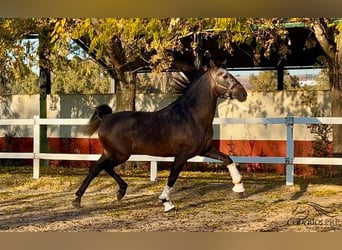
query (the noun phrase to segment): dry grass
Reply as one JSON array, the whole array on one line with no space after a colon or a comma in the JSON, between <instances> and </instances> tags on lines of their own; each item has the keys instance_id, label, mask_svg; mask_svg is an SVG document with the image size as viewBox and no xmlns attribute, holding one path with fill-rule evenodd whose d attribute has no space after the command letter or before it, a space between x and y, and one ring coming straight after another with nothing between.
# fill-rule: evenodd
<instances>
[{"instance_id":1,"label":"dry grass","mask_svg":"<svg viewBox=\"0 0 342 250\"><path fill-rule=\"evenodd\" d=\"M42 168L40 180L32 180L32 167L0 167L0 231L122 231L198 231L202 232L217 231L342 231L342 178L295 178L296 185L292 187L285 186L285 177L271 174L243 174L246 191L246 196L242 199L237 198L231 190L232 185L227 172L214 173L206 172L182 172L173 191L172 197L177 209L169 213L163 213L163 208L158 197L166 182L168 171L158 172L158 181L154 183L149 181L149 172L141 170L128 171L120 173L129 185L126 197L120 203L115 200L116 185L110 177L103 173L93 181L84 196L81 209L72 208L71 202L78 187L87 173L87 169L47 168ZM330 225L289 225L288 221L301 209L311 213L315 221L333 219L336 224ZM330 217L326 215L315 215L313 209L306 204L311 201L334 210L335 217Z\"/></svg>"}]
</instances>

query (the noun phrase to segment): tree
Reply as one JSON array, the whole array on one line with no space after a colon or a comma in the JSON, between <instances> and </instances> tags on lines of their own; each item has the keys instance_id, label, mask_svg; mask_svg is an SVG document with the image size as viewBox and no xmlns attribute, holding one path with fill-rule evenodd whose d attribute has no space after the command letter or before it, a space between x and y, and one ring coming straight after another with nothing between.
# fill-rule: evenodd
<instances>
[{"instance_id":1,"label":"tree","mask_svg":"<svg viewBox=\"0 0 342 250\"><path fill-rule=\"evenodd\" d=\"M280 34L280 36L284 35L286 38L286 34L281 27L291 22L300 22L312 30L319 44L325 52L325 58L317 58L320 64L323 61L328 69L329 82L331 93L331 111L333 117L342 117L342 67L339 65L342 65L342 20L334 18L294 18L292 19L285 19L281 21L282 25L270 25L271 29L272 30L280 28L280 32L273 32L273 38L267 40L266 38L262 41L258 43L257 47L267 43L275 38ZM333 125L333 150L335 155L342 155L342 125ZM290 52L289 46L285 43L281 43L278 49L283 58L286 59L286 55ZM319 45L312 40L308 40L304 49ZM268 30L262 30L264 33L264 37L268 37Z\"/></svg>"},{"instance_id":2,"label":"tree","mask_svg":"<svg viewBox=\"0 0 342 250\"><path fill-rule=\"evenodd\" d=\"M294 75L290 75L290 73L289 72L285 70L284 73L284 85L286 90L298 90L300 88L300 84L298 76Z\"/></svg>"},{"instance_id":3,"label":"tree","mask_svg":"<svg viewBox=\"0 0 342 250\"><path fill-rule=\"evenodd\" d=\"M99 67L99 65L90 58L82 58L75 55L72 59L64 58L60 58L57 64L55 61L52 76L52 80L53 84L52 93L55 94L68 94L72 93L77 94L91 94L108 93L110 89L111 81L110 76Z\"/></svg>"},{"instance_id":4,"label":"tree","mask_svg":"<svg viewBox=\"0 0 342 250\"><path fill-rule=\"evenodd\" d=\"M317 76L315 80L316 80L317 84L316 90L323 90L330 89L329 76L329 72L327 68L323 68Z\"/></svg>"},{"instance_id":5,"label":"tree","mask_svg":"<svg viewBox=\"0 0 342 250\"><path fill-rule=\"evenodd\" d=\"M116 82L118 86L118 110L123 109L134 110L136 84L135 80L137 70L145 67L156 71L165 70L171 67L180 69L190 77L200 71L205 55L210 53L202 50L201 43L205 39L215 37L221 49L231 53L241 44L248 44L253 50L252 56L256 66L260 61L261 57L269 57L274 52L282 59L286 60L287 56L291 51L288 43L286 25L290 22L301 22L311 29L320 45L325 52L331 90L332 116L342 116L342 103L340 102L342 90L341 69L340 70L342 47L342 23L340 19L322 18L302 18L298 19L278 18L123 18L119 19L109 18L63 19L1 19L0 38L1 45L0 54L1 66L10 65L7 60L12 59L3 48L11 47L15 51L14 41L19 37L24 37L34 31L39 37L41 41L46 41L46 48L40 47L39 52L41 56L39 64L44 73L44 66L51 66L44 63L44 56L58 51L65 46L68 38L76 39L88 45L89 52L104 60ZM337 154L342 152L342 126L334 126L334 150ZM193 61L189 62L181 60L179 55L183 53L193 53ZM306 47L315 46L312 40L308 40ZM10 78L9 74L1 70L3 76ZM290 85L296 82L296 79L291 79ZM52 44L59 48L54 50ZM125 107L125 103L130 104Z\"/></svg>"},{"instance_id":6,"label":"tree","mask_svg":"<svg viewBox=\"0 0 342 250\"><path fill-rule=\"evenodd\" d=\"M12 94L12 86L18 82L22 82L23 80L28 78L34 82L34 77L32 74L31 67L34 63L34 59L31 57L33 45L30 40L20 41L20 39L30 34L30 33L33 28L33 24L31 20L15 19L0 19L0 89L2 94Z\"/></svg>"},{"instance_id":7,"label":"tree","mask_svg":"<svg viewBox=\"0 0 342 250\"><path fill-rule=\"evenodd\" d=\"M39 82L38 75L30 70L26 74L19 79L13 80L9 86L8 87L8 94L35 94L39 93Z\"/></svg>"},{"instance_id":8,"label":"tree","mask_svg":"<svg viewBox=\"0 0 342 250\"><path fill-rule=\"evenodd\" d=\"M276 90L277 82L277 72L275 71L261 71L257 76L252 74L249 78L249 82L253 88L253 90L260 91L274 91Z\"/></svg>"},{"instance_id":9,"label":"tree","mask_svg":"<svg viewBox=\"0 0 342 250\"><path fill-rule=\"evenodd\" d=\"M253 86L253 90L262 91L276 91L277 89L277 83L278 79L277 75L277 71L273 70L264 70L266 71L261 71L258 76L252 74L249 78L249 83ZM296 75L292 76L289 72L285 70L284 73L284 81L285 89L288 90L294 90L299 88L300 87L299 83L299 79Z\"/></svg>"},{"instance_id":10,"label":"tree","mask_svg":"<svg viewBox=\"0 0 342 250\"><path fill-rule=\"evenodd\" d=\"M92 18L88 19L61 19L56 24L53 39L56 44L66 42L68 37L85 44L89 49L89 53L104 61L111 71L116 83L116 97L117 102L116 110L135 110L136 78L136 74L139 69L148 68L154 72L158 72L169 69L172 66L180 69L190 77L195 75L197 71L201 69L200 55L200 42L198 36L207 37L212 36L215 34L220 34L222 45L228 49L231 45L230 43L233 38L236 42L246 40L250 31L249 25L244 20L232 19L210 19L152 18L130 18L126 19L104 18ZM183 53L187 49L194 54L196 60L190 63L177 60L176 53ZM184 48L182 40L189 37L193 38L188 48Z\"/></svg>"},{"instance_id":11,"label":"tree","mask_svg":"<svg viewBox=\"0 0 342 250\"><path fill-rule=\"evenodd\" d=\"M342 117L342 68L342 21L333 19L323 18L316 18L309 20L312 29L320 45L326 54L326 63L328 67L329 71L329 79L331 94L331 108L332 116L337 117ZM333 125L333 148L334 154L338 155L342 155L342 125Z\"/></svg>"},{"instance_id":12,"label":"tree","mask_svg":"<svg viewBox=\"0 0 342 250\"><path fill-rule=\"evenodd\" d=\"M201 47L201 41L213 37L217 38L219 47L231 53L235 50L233 45L243 43L250 44L255 43L253 56L256 63L260 60L261 55L268 57L275 48L280 46L278 37L284 38L286 33L278 19L224 18L123 18L119 19L113 18L90 18L86 19L60 19L56 23L53 39L57 44L70 37L85 44L91 54L103 60L110 69L117 84L118 110L135 110L135 105L134 101L136 85L135 79L137 70L145 67L157 72L172 67L181 70L190 78L202 70L203 58L206 53ZM190 62L183 61L179 55L191 52L194 56L194 60ZM279 53L285 55L286 49L282 49Z\"/></svg>"},{"instance_id":13,"label":"tree","mask_svg":"<svg viewBox=\"0 0 342 250\"><path fill-rule=\"evenodd\" d=\"M1 94L36 94L40 92L39 83L42 78L32 71L32 67L40 68L42 72L46 71L44 75L51 78L55 81L52 89L50 90L51 79L48 85L41 84L41 87L48 88L48 93L105 93L109 91L110 79L107 75L93 59L86 54L86 52L73 43L69 42L57 47L51 43L51 33L55 25L56 19L1 19L0 22L0 89Z\"/></svg>"}]
</instances>

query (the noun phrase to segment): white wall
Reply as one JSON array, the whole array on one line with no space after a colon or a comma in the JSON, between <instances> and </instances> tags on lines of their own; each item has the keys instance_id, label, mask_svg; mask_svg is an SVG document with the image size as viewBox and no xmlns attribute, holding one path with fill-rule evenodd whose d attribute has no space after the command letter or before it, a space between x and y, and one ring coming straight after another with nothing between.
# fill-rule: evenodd
<instances>
[{"instance_id":1,"label":"white wall","mask_svg":"<svg viewBox=\"0 0 342 250\"><path fill-rule=\"evenodd\" d=\"M256 117L285 117L289 114L301 117L308 117L312 116L310 109L303 107L301 97L302 92L286 91L280 92L250 92L247 101L243 103L239 103L236 101L221 101L218 105L218 117L237 117L241 118ZM282 125L223 125L215 134L214 138L229 139L239 139L270 140L282 140L286 138L286 128ZM319 91L317 94L317 98L320 109L325 116L331 116L330 97L330 92L326 91ZM311 140L314 138L305 125L294 125L294 135L296 140Z\"/></svg>"},{"instance_id":2,"label":"white wall","mask_svg":"<svg viewBox=\"0 0 342 250\"><path fill-rule=\"evenodd\" d=\"M243 103L219 99L216 117L237 117L241 118L254 117L284 117L289 114L297 116L311 116L310 110L304 108L301 104L301 92L289 92L284 91L280 92L250 92L247 101ZM48 118L90 118L96 105L103 104L108 104L115 109L115 95L110 94L108 95L56 95L48 97ZM228 139L281 140L285 139L286 127L279 125L225 125L223 126L215 126L215 131L214 138ZM39 114L39 95L16 95L12 96L0 96L0 119L13 118L33 118L33 116ZM138 94L136 100L136 110L152 111L159 109L167 105L177 97L168 95L152 94L146 95ZM48 137L84 137L81 126L48 126ZM29 126L0 126L0 138L11 131L15 131L17 136L28 137L32 136L32 130ZM320 108L325 114L325 116L330 116L329 92L321 90L318 94L318 101ZM313 136L306 127L306 125L296 125L294 132L296 140L312 140Z\"/></svg>"}]
</instances>

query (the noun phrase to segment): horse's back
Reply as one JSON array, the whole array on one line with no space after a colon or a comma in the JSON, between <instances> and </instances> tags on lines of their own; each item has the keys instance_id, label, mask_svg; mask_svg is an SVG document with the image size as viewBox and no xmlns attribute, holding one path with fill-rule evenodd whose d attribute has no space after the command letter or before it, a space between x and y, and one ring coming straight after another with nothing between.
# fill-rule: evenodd
<instances>
[{"instance_id":1,"label":"horse's back","mask_svg":"<svg viewBox=\"0 0 342 250\"><path fill-rule=\"evenodd\" d=\"M128 155L133 154L145 154L159 156L174 156L190 149L194 147L194 144L197 144L198 134L196 136L193 130L189 126L189 122L177 121L171 112L164 111L160 112L129 112L129 111L114 113L104 117L98 130L98 133L101 143L107 152L114 154L121 152Z\"/></svg>"},{"instance_id":2,"label":"horse's back","mask_svg":"<svg viewBox=\"0 0 342 250\"><path fill-rule=\"evenodd\" d=\"M155 145L155 142L164 138L159 133L160 129L156 120L154 112L136 112L124 111L105 116L98 129L98 136L102 145L108 153L117 154L118 152L129 155L135 153L144 153L148 154L151 149L151 145Z\"/></svg>"}]
</instances>

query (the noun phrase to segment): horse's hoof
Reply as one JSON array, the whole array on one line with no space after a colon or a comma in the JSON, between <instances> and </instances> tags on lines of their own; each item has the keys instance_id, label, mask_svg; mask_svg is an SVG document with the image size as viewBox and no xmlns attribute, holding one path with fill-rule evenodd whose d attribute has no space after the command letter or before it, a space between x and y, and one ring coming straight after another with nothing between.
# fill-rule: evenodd
<instances>
[{"instance_id":1,"label":"horse's hoof","mask_svg":"<svg viewBox=\"0 0 342 250\"><path fill-rule=\"evenodd\" d=\"M76 199L72 201L72 204L74 208L81 208L81 204L79 200L77 199Z\"/></svg>"},{"instance_id":2,"label":"horse's hoof","mask_svg":"<svg viewBox=\"0 0 342 250\"><path fill-rule=\"evenodd\" d=\"M244 183L236 183L232 189L233 192L238 193L243 193L245 190L243 184Z\"/></svg>"},{"instance_id":3,"label":"horse's hoof","mask_svg":"<svg viewBox=\"0 0 342 250\"><path fill-rule=\"evenodd\" d=\"M166 213L175 209L175 207L171 201L165 201L164 203L163 201L164 208L164 212Z\"/></svg>"},{"instance_id":4,"label":"horse's hoof","mask_svg":"<svg viewBox=\"0 0 342 250\"><path fill-rule=\"evenodd\" d=\"M243 192L234 192L235 195L237 199L243 199L245 197L245 193Z\"/></svg>"},{"instance_id":5,"label":"horse's hoof","mask_svg":"<svg viewBox=\"0 0 342 250\"><path fill-rule=\"evenodd\" d=\"M116 193L116 197L118 201L121 201L124 196L125 196L125 192L123 192L120 190L119 189Z\"/></svg>"}]
</instances>

